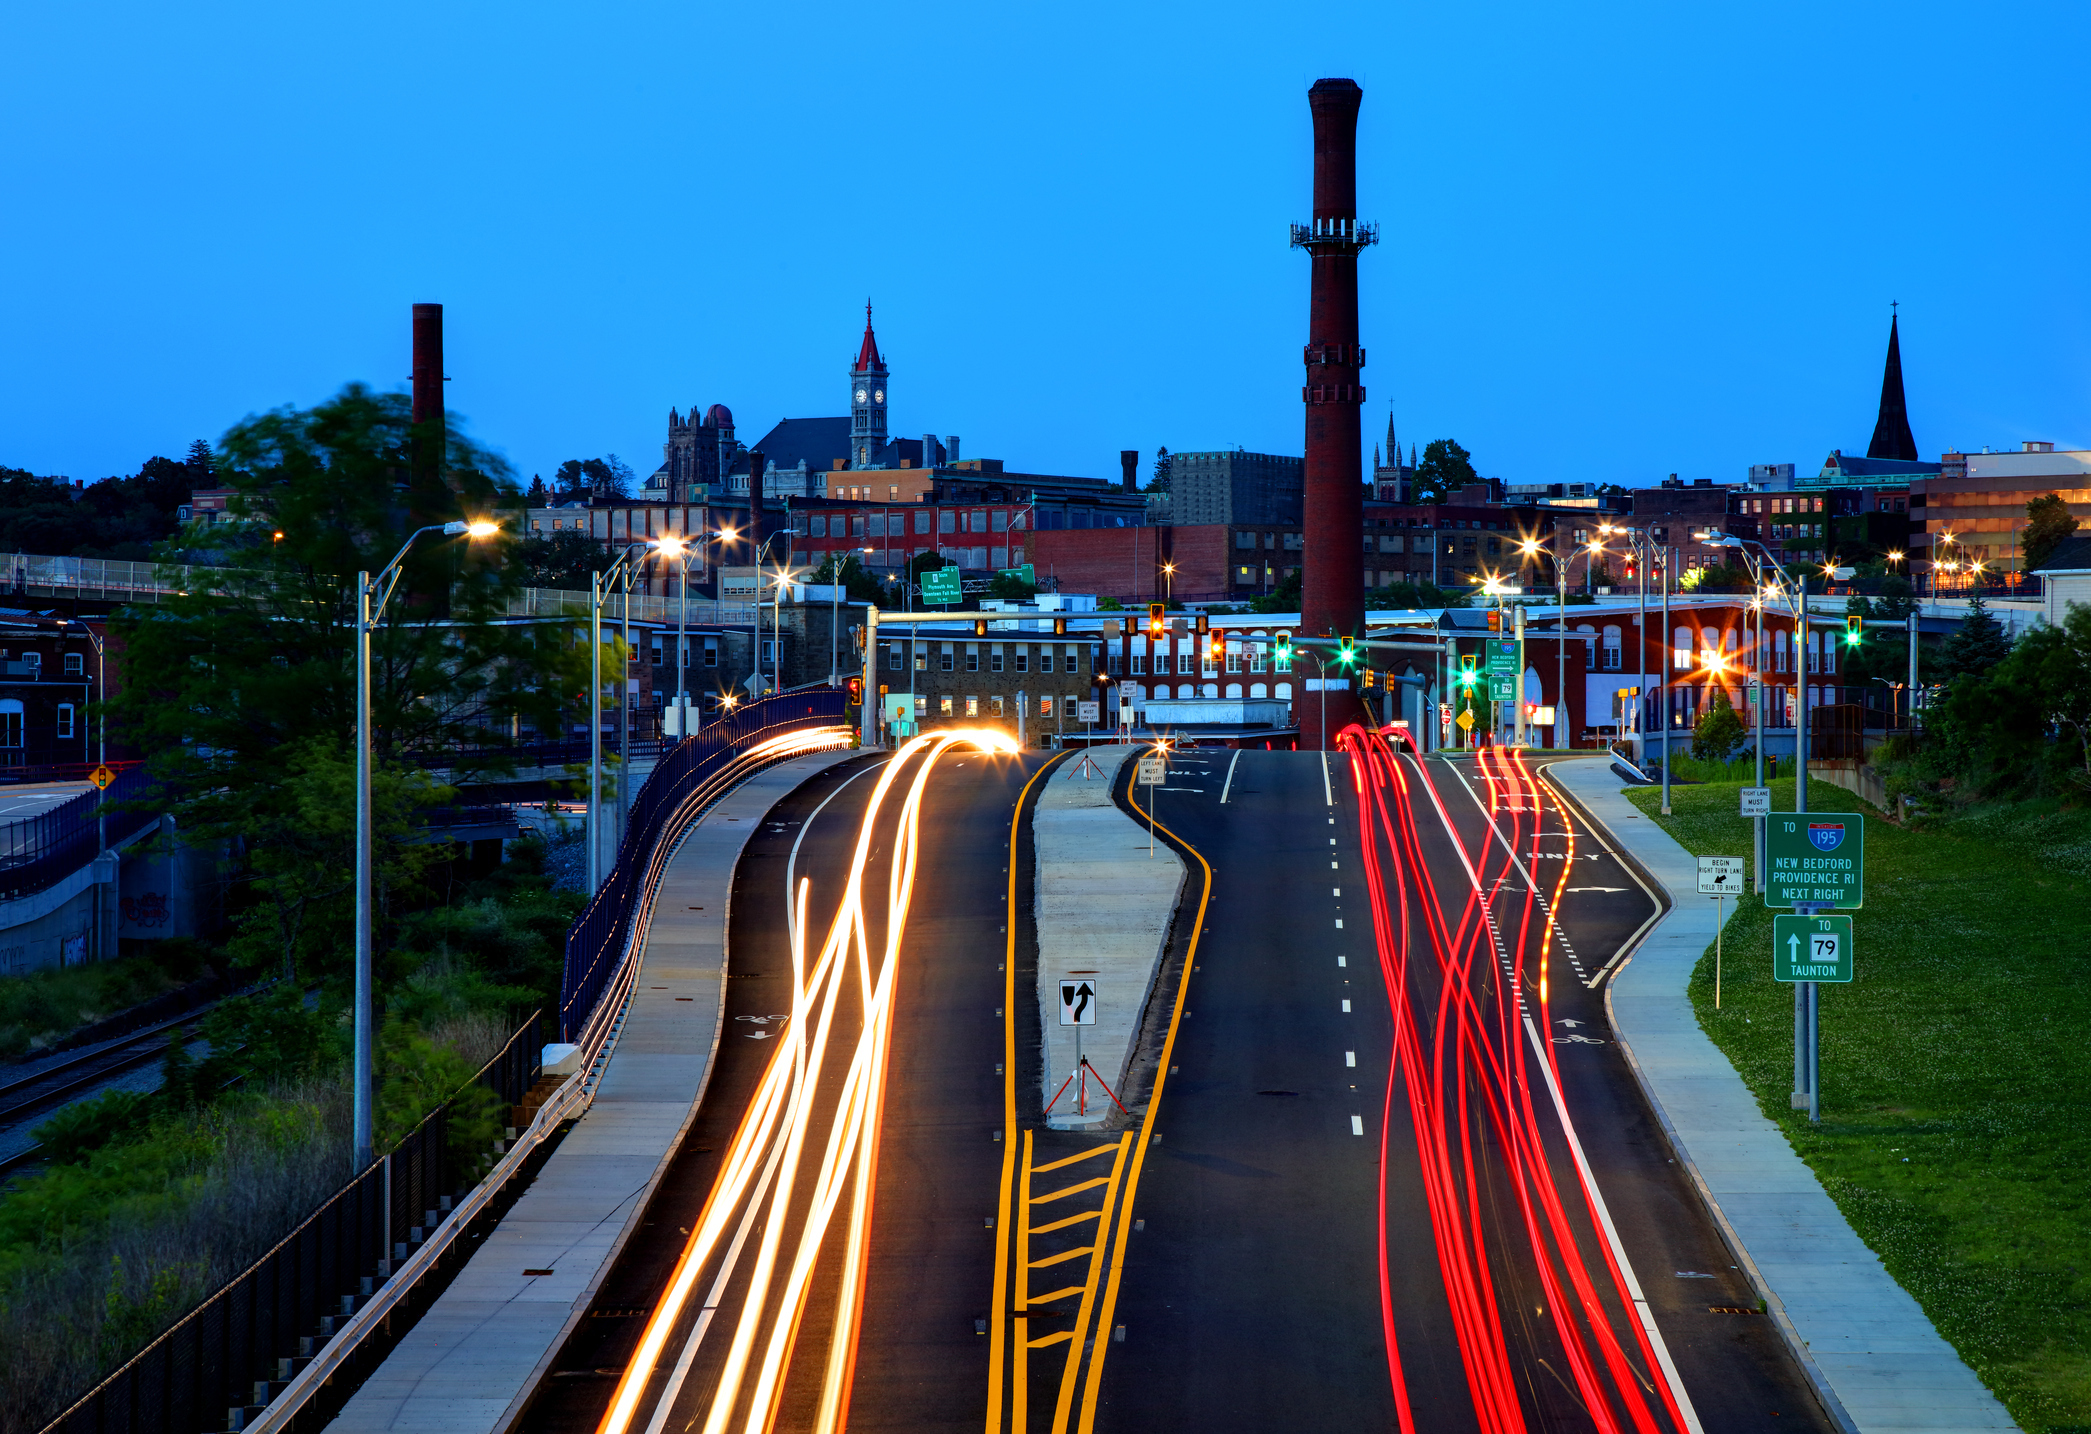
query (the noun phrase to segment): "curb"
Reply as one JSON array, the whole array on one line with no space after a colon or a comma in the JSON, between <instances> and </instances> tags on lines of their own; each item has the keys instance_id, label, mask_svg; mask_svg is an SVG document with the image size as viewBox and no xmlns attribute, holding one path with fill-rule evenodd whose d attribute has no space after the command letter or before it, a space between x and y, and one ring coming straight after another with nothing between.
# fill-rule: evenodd
<instances>
[{"instance_id":1,"label":"curb","mask_svg":"<svg viewBox=\"0 0 2091 1434\"><path fill-rule=\"evenodd\" d=\"M1764 1278L1692 1158L1615 1017L1612 1004L1613 985L1632 960L1634 951L1658 931L1676 909L1670 893L1587 807L1548 775L1551 764L1539 773L1562 804L1573 809L1591 829L1605 834L1611 854L1631 871L1663 908L1659 916L1635 934L1617 958L1605 983L1604 1006L1613 1035L1673 1155L1712 1220L1723 1243L1758 1296L1786 1348L1795 1359L1823 1411L1844 1434L1861 1434L1859 1427L1840 1400L1793 1323L1781 1299Z\"/></svg>"}]
</instances>

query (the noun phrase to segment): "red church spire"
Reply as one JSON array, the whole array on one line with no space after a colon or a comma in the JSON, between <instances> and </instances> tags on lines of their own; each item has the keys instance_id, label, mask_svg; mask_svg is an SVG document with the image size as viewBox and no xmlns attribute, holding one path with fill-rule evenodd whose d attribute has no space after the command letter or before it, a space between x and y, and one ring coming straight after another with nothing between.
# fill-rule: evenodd
<instances>
[{"instance_id":1,"label":"red church spire","mask_svg":"<svg viewBox=\"0 0 2091 1434\"><path fill-rule=\"evenodd\" d=\"M866 310L866 328L854 368L855 372L864 373L884 370L885 366L878 350L872 326L872 303L867 299Z\"/></svg>"}]
</instances>

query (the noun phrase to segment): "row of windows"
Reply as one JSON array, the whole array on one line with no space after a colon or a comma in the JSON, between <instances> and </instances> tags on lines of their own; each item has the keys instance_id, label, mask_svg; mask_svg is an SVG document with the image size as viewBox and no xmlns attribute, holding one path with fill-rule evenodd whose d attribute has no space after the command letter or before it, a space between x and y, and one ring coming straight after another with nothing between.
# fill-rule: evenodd
<instances>
[{"instance_id":1,"label":"row of windows","mask_svg":"<svg viewBox=\"0 0 2091 1434\"><path fill-rule=\"evenodd\" d=\"M21 701L14 699L0 700L0 749L19 749L25 746L25 713ZM55 737L60 740L72 739L78 735L75 705L63 702L56 707Z\"/></svg>"}]
</instances>

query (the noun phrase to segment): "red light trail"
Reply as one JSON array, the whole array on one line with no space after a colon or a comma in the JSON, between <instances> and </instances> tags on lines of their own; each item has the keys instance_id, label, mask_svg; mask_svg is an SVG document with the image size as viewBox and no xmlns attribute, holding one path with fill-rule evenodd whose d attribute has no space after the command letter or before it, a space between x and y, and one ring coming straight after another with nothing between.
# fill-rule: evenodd
<instances>
[{"instance_id":1,"label":"red light trail","mask_svg":"<svg viewBox=\"0 0 2091 1434\"><path fill-rule=\"evenodd\" d=\"M1550 1030L1553 921L1568 865L1545 906L1531 878L1545 826L1545 792L1519 754L1484 748L1478 759L1489 825L1469 849L1421 761L1394 749L1387 735L1352 725L1341 734L1359 801L1359 832L1376 944L1393 1018L1393 1043L1381 1130L1379 1236L1382 1322L1393 1396L1403 1434L1415 1429L1395 1319L1388 1181L1405 1176L1392 1122L1397 1089L1407 1107L1414 1160L1448 1310L1477 1424L1486 1434L1507 1434L1557 1422L1543 1413L1541 1376L1549 1376L1602 1434L1698 1434L1699 1425L1618 1241L1567 1111ZM1457 855L1465 890L1441 893L1432 872L1418 806L1428 806ZM1522 1292L1535 1285L1543 1324L1533 1325Z\"/></svg>"}]
</instances>

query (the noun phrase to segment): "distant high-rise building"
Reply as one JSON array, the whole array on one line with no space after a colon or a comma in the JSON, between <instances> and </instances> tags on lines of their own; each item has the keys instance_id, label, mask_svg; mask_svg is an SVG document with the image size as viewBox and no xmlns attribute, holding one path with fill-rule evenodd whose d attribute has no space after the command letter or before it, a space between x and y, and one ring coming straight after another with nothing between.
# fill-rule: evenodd
<instances>
[{"instance_id":1,"label":"distant high-rise building","mask_svg":"<svg viewBox=\"0 0 2091 1434\"><path fill-rule=\"evenodd\" d=\"M1237 450L1183 451L1170 454L1170 485L1167 522L1171 524L1233 523L1295 525L1302 521L1304 467L1302 458Z\"/></svg>"}]
</instances>

